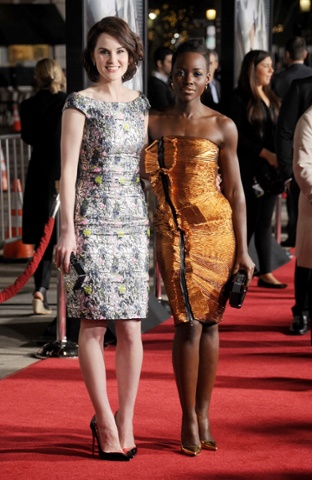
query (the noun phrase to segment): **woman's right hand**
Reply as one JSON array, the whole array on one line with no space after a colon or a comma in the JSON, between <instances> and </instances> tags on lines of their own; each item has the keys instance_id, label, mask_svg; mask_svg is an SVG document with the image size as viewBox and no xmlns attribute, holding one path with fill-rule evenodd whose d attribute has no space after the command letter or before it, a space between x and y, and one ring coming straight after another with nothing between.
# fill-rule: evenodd
<instances>
[{"instance_id":1,"label":"woman's right hand","mask_svg":"<svg viewBox=\"0 0 312 480\"><path fill-rule=\"evenodd\" d=\"M278 167L278 163L276 154L264 148L263 148L260 153L259 156L263 158L272 166L277 169Z\"/></svg>"},{"instance_id":2,"label":"woman's right hand","mask_svg":"<svg viewBox=\"0 0 312 480\"><path fill-rule=\"evenodd\" d=\"M76 240L74 234L61 234L55 248L55 264L58 269L62 271L62 273L67 274L70 268L70 256L72 252L76 255Z\"/></svg>"}]
</instances>

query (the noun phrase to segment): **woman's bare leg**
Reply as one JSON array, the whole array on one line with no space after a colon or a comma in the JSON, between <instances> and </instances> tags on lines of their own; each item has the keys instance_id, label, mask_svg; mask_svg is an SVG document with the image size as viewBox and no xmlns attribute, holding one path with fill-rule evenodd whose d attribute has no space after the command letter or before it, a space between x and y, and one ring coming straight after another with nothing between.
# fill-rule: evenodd
<instances>
[{"instance_id":1,"label":"woman's bare leg","mask_svg":"<svg viewBox=\"0 0 312 480\"><path fill-rule=\"evenodd\" d=\"M198 377L200 340L202 331L202 326L199 322L194 321L193 327L189 322L177 325L175 329L172 358L174 371L182 410L182 418L181 441L182 445L186 447L193 447L200 444L200 441L196 411L196 397Z\"/></svg>"},{"instance_id":2,"label":"woman's bare leg","mask_svg":"<svg viewBox=\"0 0 312 480\"><path fill-rule=\"evenodd\" d=\"M143 359L143 351L141 335L141 320L119 320L115 322L117 342L116 351L116 372L118 388L119 408L118 412L116 416L116 421L118 425L119 437L121 447L126 451L134 447L135 443L133 431L133 419L135 402L137 394Z\"/></svg>"},{"instance_id":3,"label":"woman's bare leg","mask_svg":"<svg viewBox=\"0 0 312 480\"><path fill-rule=\"evenodd\" d=\"M104 346L103 348L104 337L107 327L107 321L82 320L80 328L78 346L78 351L80 367L85 384L95 411L97 426L101 447L104 452L122 452L117 428L108 398L107 394L106 371L104 357Z\"/></svg>"},{"instance_id":4,"label":"woman's bare leg","mask_svg":"<svg viewBox=\"0 0 312 480\"><path fill-rule=\"evenodd\" d=\"M213 441L213 438L210 431L209 418L209 410L212 392L216 376L219 353L219 338L218 325L209 326L203 325L203 329L200 342L200 351L198 377L196 396L196 409L198 417L198 421L200 440L208 442Z\"/></svg>"}]
</instances>

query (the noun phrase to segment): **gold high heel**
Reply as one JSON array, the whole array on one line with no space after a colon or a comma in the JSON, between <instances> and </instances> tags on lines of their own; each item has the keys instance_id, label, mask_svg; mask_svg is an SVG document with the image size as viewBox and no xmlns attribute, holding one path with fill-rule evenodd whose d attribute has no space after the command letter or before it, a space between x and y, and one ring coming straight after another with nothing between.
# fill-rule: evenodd
<instances>
[{"instance_id":1,"label":"gold high heel","mask_svg":"<svg viewBox=\"0 0 312 480\"><path fill-rule=\"evenodd\" d=\"M217 445L215 441L213 439L209 441L201 440L201 445L202 449L213 451L216 451L217 449ZM198 421L199 423L205 419L205 416L204 418L199 414L201 413L197 413ZM209 430L208 431L209 433Z\"/></svg>"},{"instance_id":2,"label":"gold high heel","mask_svg":"<svg viewBox=\"0 0 312 480\"><path fill-rule=\"evenodd\" d=\"M201 440L201 445L202 449L213 451L216 451L217 449L217 445L215 441L213 440L209 441L205 441Z\"/></svg>"},{"instance_id":3,"label":"gold high heel","mask_svg":"<svg viewBox=\"0 0 312 480\"><path fill-rule=\"evenodd\" d=\"M181 445L181 450L183 454L190 456L197 456L201 453L201 449L202 449L201 445L192 445L186 446L182 444Z\"/></svg>"}]
</instances>

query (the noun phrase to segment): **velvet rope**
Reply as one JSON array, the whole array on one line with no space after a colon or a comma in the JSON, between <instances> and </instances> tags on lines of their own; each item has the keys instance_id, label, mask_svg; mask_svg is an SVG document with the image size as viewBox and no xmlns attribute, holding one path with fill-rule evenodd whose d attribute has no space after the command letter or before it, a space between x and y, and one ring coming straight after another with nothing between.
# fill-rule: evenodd
<instances>
[{"instance_id":1,"label":"velvet rope","mask_svg":"<svg viewBox=\"0 0 312 480\"><path fill-rule=\"evenodd\" d=\"M35 252L33 257L22 274L17 278L13 285L11 285L3 290L0 294L0 303L2 303L14 296L20 291L34 273L36 270L50 241L52 234L55 221L55 217L50 217L44 228L44 232L39 245Z\"/></svg>"}]
</instances>

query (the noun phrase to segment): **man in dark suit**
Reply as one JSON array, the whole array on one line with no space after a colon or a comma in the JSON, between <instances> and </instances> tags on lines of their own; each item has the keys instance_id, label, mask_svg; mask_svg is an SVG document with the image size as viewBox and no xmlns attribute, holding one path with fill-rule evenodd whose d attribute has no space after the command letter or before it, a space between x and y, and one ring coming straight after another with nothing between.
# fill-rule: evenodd
<instances>
[{"instance_id":1,"label":"man in dark suit","mask_svg":"<svg viewBox=\"0 0 312 480\"><path fill-rule=\"evenodd\" d=\"M271 87L282 100L292 81L299 78L304 78L312 75L312 67L305 65L304 62L307 56L307 48L305 38L296 36L298 37L293 37L288 40L285 46L285 59L287 67L281 71L273 75L271 82Z\"/></svg>"},{"instance_id":2,"label":"man in dark suit","mask_svg":"<svg viewBox=\"0 0 312 480\"><path fill-rule=\"evenodd\" d=\"M280 171L283 178L286 182L292 178L292 157L293 137L296 124L300 117L308 107L311 99L312 91L312 74L311 76L304 78L293 80L290 87L284 97L281 107L277 123L276 140L278 162Z\"/></svg>"},{"instance_id":3,"label":"man in dark suit","mask_svg":"<svg viewBox=\"0 0 312 480\"><path fill-rule=\"evenodd\" d=\"M159 109L163 108L174 103L174 99L173 92L169 84L169 78L171 71L171 66L172 54L171 50L165 47L158 47L154 54L154 59L155 69L150 77L148 81L148 92L147 96L152 107L152 108Z\"/></svg>"},{"instance_id":4,"label":"man in dark suit","mask_svg":"<svg viewBox=\"0 0 312 480\"><path fill-rule=\"evenodd\" d=\"M294 218L290 219L293 224L293 232L295 232L298 213L298 208L299 188L293 177L292 167L293 149L293 140L295 128L298 120L312 102L312 76L300 79L293 80L290 87L284 97L281 107L276 130L276 149L280 172L288 188L289 193L289 197L293 203L292 207L294 214ZM294 318L290 330L292 334L301 335L307 332L308 326L307 312L305 308L305 299L301 298L301 292L305 290L300 285L305 285L304 270L300 267L296 266L295 273L295 305L292 309Z\"/></svg>"},{"instance_id":5,"label":"man in dark suit","mask_svg":"<svg viewBox=\"0 0 312 480\"><path fill-rule=\"evenodd\" d=\"M210 80L207 86L207 88L203 94L201 99L204 104L209 107L217 111L221 111L221 86L220 82L216 77L216 73L219 67L219 60L218 53L214 50L209 50L210 59L209 62L209 66Z\"/></svg>"},{"instance_id":6,"label":"man in dark suit","mask_svg":"<svg viewBox=\"0 0 312 480\"><path fill-rule=\"evenodd\" d=\"M283 100L283 99L293 80L308 77L312 75L312 68L304 64L307 55L306 40L302 37L292 37L287 42L285 48L285 57L287 65L287 68L276 74L272 78L271 85L276 94ZM297 215L298 213L297 205L299 194L299 189L294 179L291 183L291 188L288 192L287 197L287 207L288 221L286 229L288 238L282 242L282 246L290 247L295 245ZM284 152L279 152L280 146L278 141L277 146L277 158L281 168L283 168L284 156ZM287 161L289 164L290 158L288 155ZM292 166L290 161L290 170L292 170ZM281 147L283 150L283 141ZM292 143L292 135L291 137L291 145ZM290 174L288 178L292 177Z\"/></svg>"}]
</instances>

